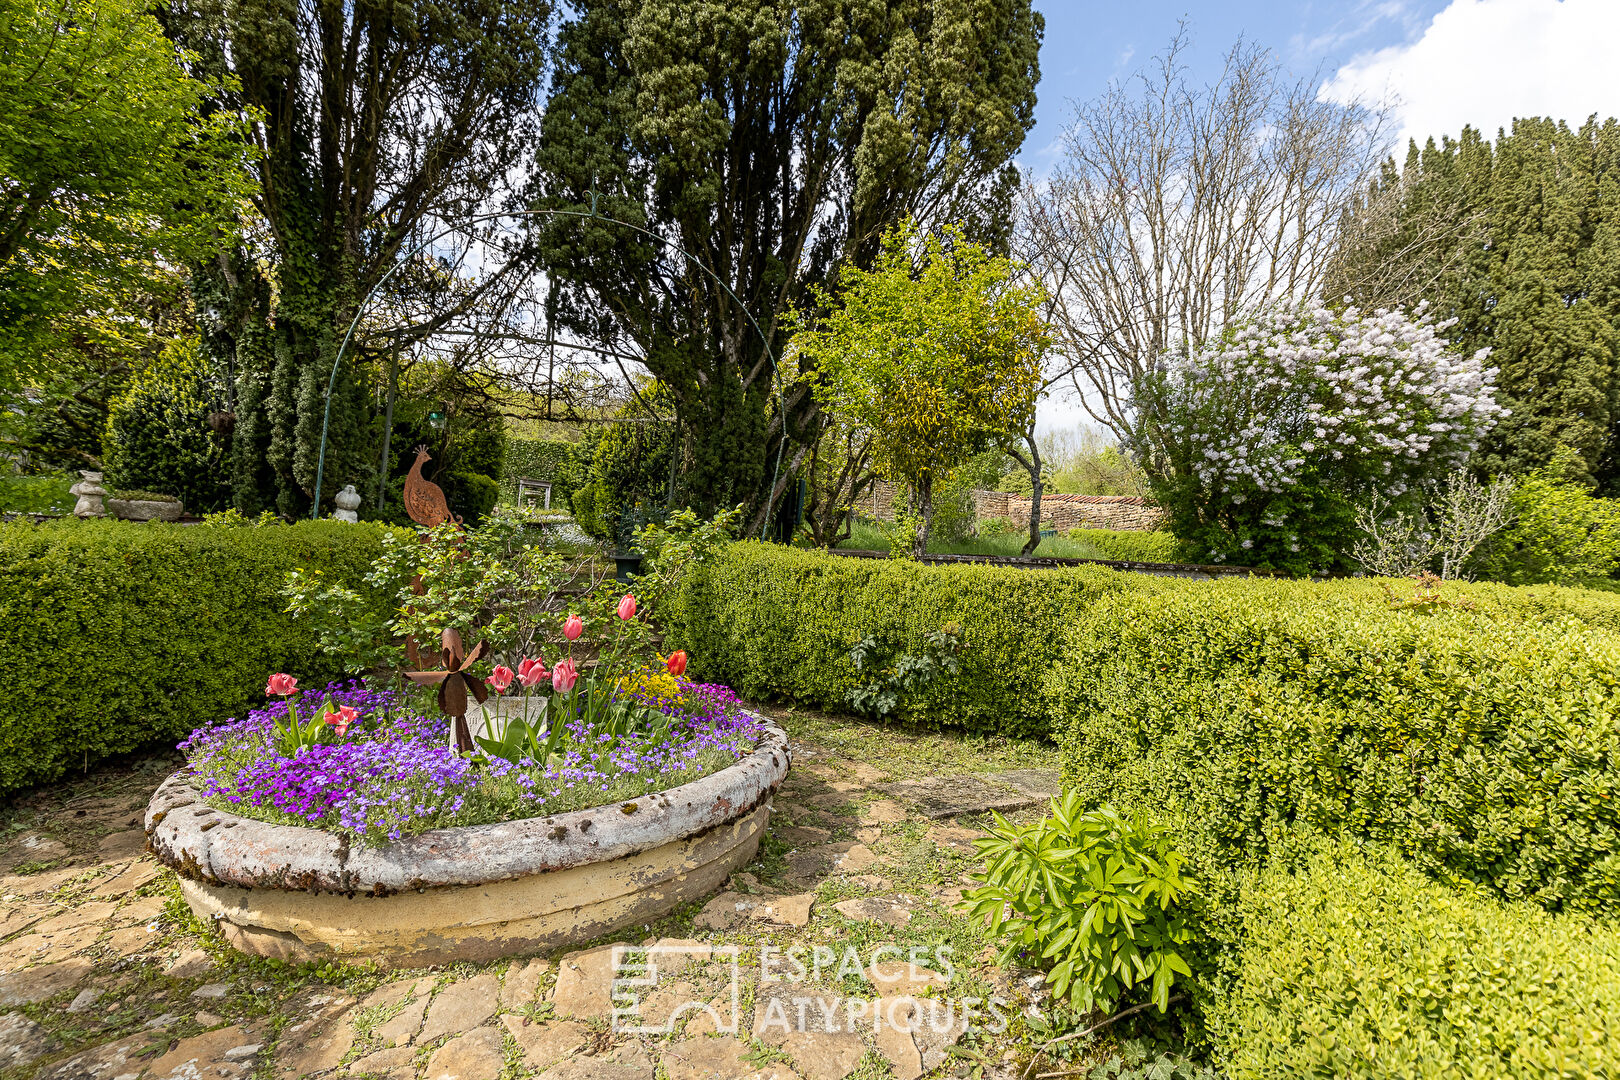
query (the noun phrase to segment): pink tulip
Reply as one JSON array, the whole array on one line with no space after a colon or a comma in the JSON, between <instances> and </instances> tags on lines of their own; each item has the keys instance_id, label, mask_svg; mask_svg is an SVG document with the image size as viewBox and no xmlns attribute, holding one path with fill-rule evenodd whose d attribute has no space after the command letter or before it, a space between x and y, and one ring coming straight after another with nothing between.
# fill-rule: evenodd
<instances>
[{"instance_id":1,"label":"pink tulip","mask_svg":"<svg viewBox=\"0 0 1620 1080\"><path fill-rule=\"evenodd\" d=\"M270 676L267 683L266 690L267 696L289 696L297 692L297 678L283 673L278 673Z\"/></svg>"},{"instance_id":2,"label":"pink tulip","mask_svg":"<svg viewBox=\"0 0 1620 1080\"><path fill-rule=\"evenodd\" d=\"M678 650L670 655L666 661L666 668L670 675L678 677L684 674L687 664L687 655L684 650Z\"/></svg>"},{"instance_id":3,"label":"pink tulip","mask_svg":"<svg viewBox=\"0 0 1620 1080\"><path fill-rule=\"evenodd\" d=\"M496 665L491 675L486 678L486 683L494 689L497 694L503 694L513 681L514 673L511 668L501 665Z\"/></svg>"},{"instance_id":4,"label":"pink tulip","mask_svg":"<svg viewBox=\"0 0 1620 1080\"><path fill-rule=\"evenodd\" d=\"M344 738L347 728L359 718L359 711L357 707L351 706L341 706L336 711L326 714L326 722L333 727L338 738Z\"/></svg>"},{"instance_id":5,"label":"pink tulip","mask_svg":"<svg viewBox=\"0 0 1620 1080\"><path fill-rule=\"evenodd\" d=\"M633 595L626 594L619 603L616 610L618 617L622 620L627 621L635 616L637 608L637 603Z\"/></svg>"},{"instance_id":6,"label":"pink tulip","mask_svg":"<svg viewBox=\"0 0 1620 1080\"><path fill-rule=\"evenodd\" d=\"M577 640L582 634L584 627L582 619L576 614L571 614L564 624L563 631L565 638L570 641Z\"/></svg>"},{"instance_id":7,"label":"pink tulip","mask_svg":"<svg viewBox=\"0 0 1620 1080\"><path fill-rule=\"evenodd\" d=\"M570 693L578 679L578 670L572 658L565 658L556 665L552 672L552 684L555 691L564 694Z\"/></svg>"},{"instance_id":8,"label":"pink tulip","mask_svg":"<svg viewBox=\"0 0 1620 1080\"><path fill-rule=\"evenodd\" d=\"M526 658L520 661L517 670L517 678L520 684L526 688L531 688L548 677L549 673L544 664L543 658L530 659Z\"/></svg>"}]
</instances>

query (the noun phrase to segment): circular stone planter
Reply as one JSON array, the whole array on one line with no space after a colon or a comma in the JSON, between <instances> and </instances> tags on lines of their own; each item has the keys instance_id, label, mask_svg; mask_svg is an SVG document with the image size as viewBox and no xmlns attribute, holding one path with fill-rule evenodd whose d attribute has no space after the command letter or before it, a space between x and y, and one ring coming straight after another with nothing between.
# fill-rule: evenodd
<instances>
[{"instance_id":1,"label":"circular stone planter","mask_svg":"<svg viewBox=\"0 0 1620 1080\"><path fill-rule=\"evenodd\" d=\"M147 807L146 828L155 857L179 873L182 893L198 918L216 921L228 941L243 952L291 960L338 957L396 966L421 966L553 950L660 917L677 906L708 895L754 855L768 822L771 795L788 773L789 757L786 732L768 723L761 741L749 756L700 780L634 800L541 818L430 831L376 848L350 847L345 838L321 830L264 823L207 807L184 769L160 785Z\"/></svg>"},{"instance_id":2,"label":"circular stone planter","mask_svg":"<svg viewBox=\"0 0 1620 1080\"><path fill-rule=\"evenodd\" d=\"M183 516L184 507L180 501L136 500L108 498L105 503L115 517L123 520L176 522Z\"/></svg>"}]
</instances>

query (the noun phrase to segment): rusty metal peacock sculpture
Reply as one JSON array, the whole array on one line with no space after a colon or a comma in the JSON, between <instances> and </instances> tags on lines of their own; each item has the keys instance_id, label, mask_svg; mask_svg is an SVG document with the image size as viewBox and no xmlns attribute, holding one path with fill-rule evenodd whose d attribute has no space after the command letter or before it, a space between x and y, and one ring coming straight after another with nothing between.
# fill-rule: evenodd
<instances>
[{"instance_id":1,"label":"rusty metal peacock sculpture","mask_svg":"<svg viewBox=\"0 0 1620 1080\"><path fill-rule=\"evenodd\" d=\"M431 459L428 449L424 444L416 449L417 457L404 482L402 495L405 509L411 519L429 529L447 520L454 520L458 525L462 521L461 517L450 512L444 493L439 486L424 478L422 474L423 465Z\"/></svg>"}]
</instances>

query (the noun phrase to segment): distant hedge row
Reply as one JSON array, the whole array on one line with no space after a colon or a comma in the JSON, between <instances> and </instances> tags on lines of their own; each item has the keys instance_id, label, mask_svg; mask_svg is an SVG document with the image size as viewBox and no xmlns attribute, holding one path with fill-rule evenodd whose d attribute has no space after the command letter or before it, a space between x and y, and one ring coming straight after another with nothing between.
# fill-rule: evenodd
<instances>
[{"instance_id":1,"label":"distant hedge row","mask_svg":"<svg viewBox=\"0 0 1620 1080\"><path fill-rule=\"evenodd\" d=\"M501 498L508 502L515 502L519 477L551 482L552 486L551 507L566 509L573 486L569 483L570 470L566 468L576 448L575 444L562 440L544 440L508 438L501 480Z\"/></svg>"},{"instance_id":2,"label":"distant hedge row","mask_svg":"<svg viewBox=\"0 0 1620 1080\"><path fill-rule=\"evenodd\" d=\"M221 528L68 520L41 525L0 524L0 655L8 669L0 715L0 793L56 779L68 771L158 741L177 741L198 725L236 714L262 700L265 678L274 671L296 672L307 687L342 674L319 650L314 635L287 616L278 591L288 569L315 566L356 581L378 554L385 527L324 521L269 528Z\"/></svg>"}]
</instances>

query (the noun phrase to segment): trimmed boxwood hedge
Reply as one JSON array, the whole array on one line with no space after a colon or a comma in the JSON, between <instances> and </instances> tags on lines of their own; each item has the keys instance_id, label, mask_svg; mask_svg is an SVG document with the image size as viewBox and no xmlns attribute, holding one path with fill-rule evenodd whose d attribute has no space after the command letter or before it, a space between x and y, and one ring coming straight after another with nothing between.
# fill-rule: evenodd
<instances>
[{"instance_id":1,"label":"trimmed boxwood hedge","mask_svg":"<svg viewBox=\"0 0 1620 1080\"><path fill-rule=\"evenodd\" d=\"M385 527L324 521L269 528L224 528L68 520L41 525L0 524L0 655L8 669L0 715L0 793L56 779L71 769L160 741L176 742L199 724L238 714L262 698L266 675L275 671L294 672L307 687L342 674L321 654L313 633L287 616L278 590L288 570L301 565L356 579L379 553Z\"/></svg>"},{"instance_id":2,"label":"trimmed boxwood hedge","mask_svg":"<svg viewBox=\"0 0 1620 1080\"><path fill-rule=\"evenodd\" d=\"M1388 612L1385 585L1409 594L1413 583L1358 580L1296 582L1243 578L1212 582L1117 572L1100 567L1031 570L983 565L927 566L904 560L855 559L749 541L731 545L709 565L689 573L674 605L659 614L674 648L688 649L695 675L729 684L750 697L786 699L836 711L860 678L848 656L851 645L868 635L897 651L915 650L925 635L954 621L965 635L961 674L942 681L905 714L916 722L1016 735L1053 734L1052 703L1041 689L1076 628L1092 627L1105 638L1122 617L1146 632L1153 624L1158 597L1231 596L1235 604L1287 605L1313 598L1337 598L1358 613ZM1491 584L1448 584L1444 591L1474 603L1481 617L1518 623L1581 624L1620 632L1620 595L1556 587L1514 588ZM1105 597L1137 597L1129 612L1095 609Z\"/></svg>"},{"instance_id":3,"label":"trimmed boxwood hedge","mask_svg":"<svg viewBox=\"0 0 1620 1080\"><path fill-rule=\"evenodd\" d=\"M1288 582L1245 581L1144 596L1125 593L1102 597L1076 626L1044 686L1063 742L1065 780L1100 801L1151 808L1181 821L1196 861L1208 869L1253 866L1289 834L1351 835L1388 843L1440 880L1485 885L1507 898L1533 900L1551 908L1620 910L1620 637L1540 602L1520 605L1509 590L1484 590L1477 610L1398 611L1359 582L1337 587Z\"/></svg>"},{"instance_id":4,"label":"trimmed boxwood hedge","mask_svg":"<svg viewBox=\"0 0 1620 1080\"><path fill-rule=\"evenodd\" d=\"M1225 1075L1235 1080L1268 1080L1275 1077L1409 1078L1596 1078L1613 1076L1620 1059L1620 932L1598 920L1570 914L1557 915L1446 887L1376 853L1364 854L1345 846L1314 853L1295 873L1276 866L1252 881L1238 907L1244 931L1222 993L1213 996L1202 1013Z\"/></svg>"},{"instance_id":5,"label":"trimmed boxwood hedge","mask_svg":"<svg viewBox=\"0 0 1620 1080\"><path fill-rule=\"evenodd\" d=\"M1183 544L1168 532L1156 531L1106 529L1077 527L1068 529L1067 538L1087 543L1097 550L1101 559L1141 562L1184 563L1199 561L1188 556Z\"/></svg>"},{"instance_id":6,"label":"trimmed boxwood hedge","mask_svg":"<svg viewBox=\"0 0 1620 1080\"><path fill-rule=\"evenodd\" d=\"M870 636L892 650L914 649L927 634L953 622L961 628L965 645L959 676L942 680L918 700L907 703L905 718L935 726L958 726L1015 736L1047 733L1046 708L1036 691L1062 646L1062 629L1070 620L1083 620L1100 597L1129 590L1150 593L1174 584L1168 579L1122 574L1098 566L1035 571L977 565L927 566L908 561L847 558L750 541L730 545L713 563L688 573L674 611L662 613L671 647L687 649L695 676L727 683L747 697L788 699L832 710L842 710L847 692L864 681L848 656L853 643Z\"/></svg>"}]
</instances>

